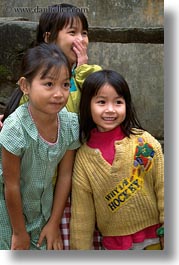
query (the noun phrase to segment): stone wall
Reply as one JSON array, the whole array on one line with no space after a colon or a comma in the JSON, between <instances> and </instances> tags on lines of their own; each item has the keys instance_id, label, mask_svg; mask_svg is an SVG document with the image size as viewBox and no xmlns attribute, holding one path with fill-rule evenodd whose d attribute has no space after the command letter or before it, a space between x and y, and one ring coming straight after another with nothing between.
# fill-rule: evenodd
<instances>
[{"instance_id":1,"label":"stone wall","mask_svg":"<svg viewBox=\"0 0 179 265\"><path fill-rule=\"evenodd\" d=\"M164 1L162 0L100 0L57 0L30 0L0 0L0 17L24 17L31 21L38 21L39 17L41 13L50 6L57 3L59 4L65 2L70 3L83 9L88 19L90 26L115 27L159 27L163 26L163 19Z\"/></svg>"},{"instance_id":2,"label":"stone wall","mask_svg":"<svg viewBox=\"0 0 179 265\"><path fill-rule=\"evenodd\" d=\"M90 1L80 1L71 1L69 2L83 8L87 8L86 11L90 27L89 37L90 41L88 52L89 56L89 63L99 64L104 68L110 68L119 72L125 77L129 84L139 118L143 126L162 142L164 138L164 126L163 122L164 118L164 100L163 81L164 77L163 62L164 53L163 44L164 39L163 20L163 1L147 0L134 0ZM53 4L57 1L48 1L44 0L38 1L38 6L36 1L8 1L1 0L0 5L0 21L0 88L0 112L1 114L7 101L14 88L19 76L19 66L23 53L31 44L35 38L37 22L40 14L40 7L47 8L49 4ZM14 12L15 8L24 6L30 8L28 12Z\"/></svg>"}]
</instances>

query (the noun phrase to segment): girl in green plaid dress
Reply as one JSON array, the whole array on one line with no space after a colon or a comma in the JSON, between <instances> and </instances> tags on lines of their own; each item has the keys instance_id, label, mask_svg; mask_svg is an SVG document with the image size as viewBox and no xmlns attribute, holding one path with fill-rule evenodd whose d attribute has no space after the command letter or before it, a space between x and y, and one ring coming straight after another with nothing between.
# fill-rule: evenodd
<instances>
[{"instance_id":1,"label":"girl in green plaid dress","mask_svg":"<svg viewBox=\"0 0 179 265\"><path fill-rule=\"evenodd\" d=\"M71 185L71 177L74 155L74 149L79 148L78 133L79 130L77 114L67 112L65 108L69 95L70 85L71 69L66 58L56 45L52 44L44 44L28 50L23 59L22 66L22 76L19 81L20 88L23 92L29 98L28 102L17 108L5 121L2 129L0 133L0 240L0 250L5 250L52 249L57 250L62 248L61 236L59 229L59 225L70 189ZM56 182L55 191L52 182L52 177L54 174L58 164L58 177Z\"/></svg>"}]
</instances>

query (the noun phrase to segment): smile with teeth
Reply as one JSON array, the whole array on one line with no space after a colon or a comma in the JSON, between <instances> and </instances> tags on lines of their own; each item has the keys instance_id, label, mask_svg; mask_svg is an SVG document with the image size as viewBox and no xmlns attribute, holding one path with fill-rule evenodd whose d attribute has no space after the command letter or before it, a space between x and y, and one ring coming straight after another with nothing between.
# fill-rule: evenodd
<instances>
[{"instance_id":1,"label":"smile with teeth","mask_svg":"<svg viewBox=\"0 0 179 265\"><path fill-rule=\"evenodd\" d=\"M108 121L113 121L117 118L113 117L103 117L103 120Z\"/></svg>"}]
</instances>

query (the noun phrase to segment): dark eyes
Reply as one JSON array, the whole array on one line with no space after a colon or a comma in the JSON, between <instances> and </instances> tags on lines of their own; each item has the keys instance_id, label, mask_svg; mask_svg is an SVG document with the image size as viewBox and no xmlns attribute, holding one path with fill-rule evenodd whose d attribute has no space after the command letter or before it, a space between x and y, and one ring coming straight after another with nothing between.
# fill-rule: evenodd
<instances>
[{"instance_id":1,"label":"dark eyes","mask_svg":"<svg viewBox=\"0 0 179 265\"><path fill-rule=\"evenodd\" d=\"M100 100L96 102L98 103L97 104L103 105L107 102L104 100ZM122 100L118 100L114 103L117 105L123 104L123 101Z\"/></svg>"},{"instance_id":2,"label":"dark eyes","mask_svg":"<svg viewBox=\"0 0 179 265\"><path fill-rule=\"evenodd\" d=\"M70 82L65 82L60 86L66 89L69 89L70 87ZM51 88L55 85L54 84L53 82L48 82L44 84L46 85L45 86L49 88Z\"/></svg>"},{"instance_id":3,"label":"dark eyes","mask_svg":"<svg viewBox=\"0 0 179 265\"><path fill-rule=\"evenodd\" d=\"M96 102L99 104L105 104L105 101L104 100L100 100Z\"/></svg>"},{"instance_id":4,"label":"dark eyes","mask_svg":"<svg viewBox=\"0 0 179 265\"><path fill-rule=\"evenodd\" d=\"M76 31L72 30L68 32L73 35L76 33L74 32Z\"/></svg>"},{"instance_id":5,"label":"dark eyes","mask_svg":"<svg viewBox=\"0 0 179 265\"><path fill-rule=\"evenodd\" d=\"M88 32L87 31L83 31L82 34L84 36L88 36Z\"/></svg>"},{"instance_id":6,"label":"dark eyes","mask_svg":"<svg viewBox=\"0 0 179 265\"><path fill-rule=\"evenodd\" d=\"M119 104L123 104L123 101L121 100L117 100L116 103Z\"/></svg>"},{"instance_id":7,"label":"dark eyes","mask_svg":"<svg viewBox=\"0 0 179 265\"><path fill-rule=\"evenodd\" d=\"M46 85L48 87L52 87L53 85L53 83L51 82L47 82Z\"/></svg>"},{"instance_id":8,"label":"dark eyes","mask_svg":"<svg viewBox=\"0 0 179 265\"><path fill-rule=\"evenodd\" d=\"M88 36L88 32L86 31L84 31L80 34L83 36ZM76 33L76 31L75 30L71 30L68 32L72 35L75 35Z\"/></svg>"},{"instance_id":9,"label":"dark eyes","mask_svg":"<svg viewBox=\"0 0 179 265\"><path fill-rule=\"evenodd\" d=\"M70 87L70 82L65 82L63 86L65 87L63 88L69 89Z\"/></svg>"}]
</instances>

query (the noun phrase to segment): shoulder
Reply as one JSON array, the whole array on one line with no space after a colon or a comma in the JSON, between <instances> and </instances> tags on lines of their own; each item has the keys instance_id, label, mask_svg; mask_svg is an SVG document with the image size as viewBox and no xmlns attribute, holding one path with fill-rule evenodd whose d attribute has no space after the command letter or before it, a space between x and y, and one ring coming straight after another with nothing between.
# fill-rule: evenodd
<instances>
[{"instance_id":1,"label":"shoulder","mask_svg":"<svg viewBox=\"0 0 179 265\"><path fill-rule=\"evenodd\" d=\"M25 149L26 144L25 135L24 137L25 132L24 128L25 118L23 120L19 117L23 116L24 107L18 107L15 112L12 113L5 121L2 129L0 133L0 141L1 145L5 147L8 151L13 153L14 154L19 155L21 152L24 147Z\"/></svg>"},{"instance_id":2,"label":"shoulder","mask_svg":"<svg viewBox=\"0 0 179 265\"><path fill-rule=\"evenodd\" d=\"M72 127L75 126L79 127L79 121L78 114L71 112L67 111L66 107L65 107L59 112L58 116L59 115L60 122L64 124L68 127Z\"/></svg>"},{"instance_id":3,"label":"shoulder","mask_svg":"<svg viewBox=\"0 0 179 265\"><path fill-rule=\"evenodd\" d=\"M9 130L9 134L13 132L14 136L16 133L18 138L22 137L22 138L28 135L29 135L29 137L35 139L33 140L37 140L38 136L38 132L34 122L29 112L28 107L28 103L24 103L24 104L18 107L5 121L3 127L7 133Z\"/></svg>"},{"instance_id":4,"label":"shoulder","mask_svg":"<svg viewBox=\"0 0 179 265\"><path fill-rule=\"evenodd\" d=\"M142 141L147 144L151 146L154 150L160 150L161 152L162 148L160 142L150 133L147 131L143 131L139 129L134 129L135 135L132 137L136 138L136 140L139 144L141 140Z\"/></svg>"},{"instance_id":5,"label":"shoulder","mask_svg":"<svg viewBox=\"0 0 179 265\"><path fill-rule=\"evenodd\" d=\"M27 115L27 109L26 104L22 104L24 105L19 106L12 114L8 116L6 120L5 119L4 124L3 126L6 130L14 127L17 128L21 127L21 126L26 119Z\"/></svg>"},{"instance_id":6,"label":"shoulder","mask_svg":"<svg viewBox=\"0 0 179 265\"><path fill-rule=\"evenodd\" d=\"M160 146L161 145L159 141L151 134L149 132L145 131L143 134L143 136L146 140L147 141L154 145L155 146Z\"/></svg>"},{"instance_id":7,"label":"shoulder","mask_svg":"<svg viewBox=\"0 0 179 265\"><path fill-rule=\"evenodd\" d=\"M84 64L79 66L74 70L75 74L74 78L80 88L82 88L83 83L89 74L90 75L92 73L97 71L102 70L101 66L97 65L92 65Z\"/></svg>"},{"instance_id":8,"label":"shoulder","mask_svg":"<svg viewBox=\"0 0 179 265\"><path fill-rule=\"evenodd\" d=\"M79 124L78 115L75 113L69 112L65 109L67 108L63 108L59 113L60 127L60 131L61 137L63 137L69 144L76 143L75 147L76 147L75 149L79 147L80 146L79 139Z\"/></svg>"},{"instance_id":9,"label":"shoulder","mask_svg":"<svg viewBox=\"0 0 179 265\"><path fill-rule=\"evenodd\" d=\"M90 160L91 162L91 158L94 162L94 157L99 153L94 150L96 149L91 148L85 143L83 143L77 151L76 156L76 161L82 164L82 166L86 166L86 163ZM84 162L85 160L85 164Z\"/></svg>"}]
</instances>

